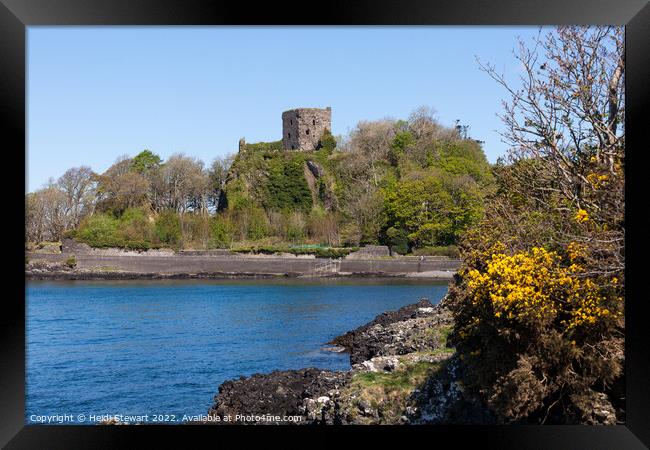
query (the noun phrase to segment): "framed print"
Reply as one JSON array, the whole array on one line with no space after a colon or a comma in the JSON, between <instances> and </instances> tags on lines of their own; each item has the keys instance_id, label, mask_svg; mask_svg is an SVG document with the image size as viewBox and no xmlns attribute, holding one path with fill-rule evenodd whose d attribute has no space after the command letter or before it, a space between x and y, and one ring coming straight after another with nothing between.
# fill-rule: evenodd
<instances>
[{"instance_id":1,"label":"framed print","mask_svg":"<svg viewBox=\"0 0 650 450\"><path fill-rule=\"evenodd\" d=\"M108 2L2 0L1 79L5 149L7 284L3 325L2 442L7 448L129 446L155 437L185 439L199 433L218 439L264 435L280 442L316 438L311 433L398 442L435 439L498 448L644 448L650 445L647 334L643 283L645 243L644 127L648 101L648 28L650 8L645 1L599 2L364 2L312 6L300 3L249 5L200 1Z\"/></svg>"}]
</instances>

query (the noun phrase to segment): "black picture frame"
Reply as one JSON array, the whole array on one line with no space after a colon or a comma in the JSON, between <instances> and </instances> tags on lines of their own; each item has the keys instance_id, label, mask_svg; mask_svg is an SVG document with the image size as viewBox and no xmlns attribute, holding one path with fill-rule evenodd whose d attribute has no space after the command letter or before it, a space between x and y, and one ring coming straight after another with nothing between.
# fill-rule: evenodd
<instances>
[{"instance_id":1,"label":"black picture frame","mask_svg":"<svg viewBox=\"0 0 650 450\"><path fill-rule=\"evenodd\" d=\"M224 437L243 438L261 434L301 447L319 442L337 445L352 434L388 445L390 441L404 445L464 445L473 443L481 448L608 449L644 448L650 446L650 358L644 279L644 261L650 250L646 233L650 229L645 192L648 110L650 87L650 5L647 0L570 0L524 1L520 0L390 1L359 1L310 4L291 1L254 4L241 2L220 3L206 0L0 0L0 95L4 172L2 179L5 205L5 285L1 317L2 343L0 401L0 443L7 448L60 448L133 446L133 439L149 444L151 437L184 441L207 432L213 443L221 443ZM129 427L24 425L25 394L24 245L18 237L24 234L24 194L14 176L24 181L26 142L26 27L38 25L239 25L503 25L609 24L626 26L626 137L628 149L626 153L626 377L627 401L626 426L541 426L467 427L455 426L395 427L258 427L241 432L240 427L172 426L143 426ZM314 442L313 433L322 431L328 439Z\"/></svg>"}]
</instances>

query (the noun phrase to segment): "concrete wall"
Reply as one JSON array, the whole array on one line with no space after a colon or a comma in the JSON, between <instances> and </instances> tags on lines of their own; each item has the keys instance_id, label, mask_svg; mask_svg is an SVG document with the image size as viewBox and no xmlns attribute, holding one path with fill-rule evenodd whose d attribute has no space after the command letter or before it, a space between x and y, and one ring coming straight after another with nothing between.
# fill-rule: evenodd
<instances>
[{"instance_id":1,"label":"concrete wall","mask_svg":"<svg viewBox=\"0 0 650 450\"><path fill-rule=\"evenodd\" d=\"M320 139L325 129L331 130L331 107L326 109L310 108L300 108L282 112L283 132L282 141L284 150L310 151L318 147Z\"/></svg>"},{"instance_id":2,"label":"concrete wall","mask_svg":"<svg viewBox=\"0 0 650 450\"><path fill-rule=\"evenodd\" d=\"M455 272L460 262L452 259L429 261L408 261L392 259L370 260L342 260L338 262L323 258L308 259L298 258L255 257L231 256L192 256L188 255L168 256L112 256L76 254L77 269L87 269L169 274L224 273L261 274L327 274L337 270L346 273L373 274L392 274L430 272L436 271ZM29 253L29 260L41 260L63 262L72 255L67 254L49 255Z\"/></svg>"}]
</instances>

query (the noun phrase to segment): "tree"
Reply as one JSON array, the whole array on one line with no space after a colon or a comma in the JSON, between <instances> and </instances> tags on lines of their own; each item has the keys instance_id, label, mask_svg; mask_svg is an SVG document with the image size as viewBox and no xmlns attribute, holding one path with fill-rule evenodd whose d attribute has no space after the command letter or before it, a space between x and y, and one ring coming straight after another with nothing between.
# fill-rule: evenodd
<instances>
[{"instance_id":1,"label":"tree","mask_svg":"<svg viewBox=\"0 0 650 450\"><path fill-rule=\"evenodd\" d=\"M133 170L133 159L124 156L117 159L117 161L102 174L97 177L98 210L106 212L110 212L116 215L120 215L128 208L140 207L147 202L150 185L149 181L144 175Z\"/></svg>"},{"instance_id":2,"label":"tree","mask_svg":"<svg viewBox=\"0 0 650 450\"><path fill-rule=\"evenodd\" d=\"M149 150L145 149L133 158L132 163L132 168L139 173L144 173L150 170L154 169L160 165L162 161L160 157Z\"/></svg>"},{"instance_id":3,"label":"tree","mask_svg":"<svg viewBox=\"0 0 650 450\"><path fill-rule=\"evenodd\" d=\"M623 28L610 27L562 27L537 37L531 45L520 42L516 57L523 70L520 87L514 87L488 63L480 66L510 94L501 117L507 129L503 135L512 148L495 169L496 191L487 201L484 220L469 231L462 243L463 264L449 294L456 327L451 337L461 357L464 387L493 411L500 422L526 421L537 423L600 423L593 411L610 412L606 423L615 423L614 414L625 408L622 391L615 392L621 384L623 363L624 237L624 63Z\"/></svg>"},{"instance_id":4,"label":"tree","mask_svg":"<svg viewBox=\"0 0 650 450\"><path fill-rule=\"evenodd\" d=\"M456 244L462 233L480 218L482 207L482 197L479 187L471 177L463 176L458 177L439 172L414 173L385 190L385 204L387 219L387 227L406 231L409 242L411 247L438 246Z\"/></svg>"},{"instance_id":5,"label":"tree","mask_svg":"<svg viewBox=\"0 0 650 450\"><path fill-rule=\"evenodd\" d=\"M624 178L623 174L624 154L624 120L625 116L624 83L625 58L623 29L619 27L559 27L556 32L538 36L534 47L530 48L520 41L516 57L524 70L520 89L515 89L488 64L481 66L487 73L507 90L511 98L504 106L504 113L500 116L507 128L503 135L512 148L507 161L512 164L531 159L538 161L537 165L522 165L510 174L517 179L511 185L525 197L532 198L545 208L570 217L583 210L599 230L577 237L575 230L562 231L555 237L564 245L577 240L592 247L599 246L608 256L598 260L599 271L620 272L624 269Z\"/></svg>"},{"instance_id":6,"label":"tree","mask_svg":"<svg viewBox=\"0 0 650 450\"><path fill-rule=\"evenodd\" d=\"M82 216L86 214L92 214L94 205L95 187L95 175L89 166L80 166L80 167L68 169L57 181L57 185L61 190L65 196L65 208L67 212L68 219L65 228L70 229L77 227Z\"/></svg>"},{"instance_id":7,"label":"tree","mask_svg":"<svg viewBox=\"0 0 650 450\"><path fill-rule=\"evenodd\" d=\"M28 240L35 242L47 241L55 241L59 240L67 229L67 226L70 222L68 213L67 200L65 194L51 179L47 186L33 193L28 194L26 198L26 228Z\"/></svg>"},{"instance_id":8,"label":"tree","mask_svg":"<svg viewBox=\"0 0 650 450\"><path fill-rule=\"evenodd\" d=\"M358 123L356 128L351 134L348 145L350 152L360 154L367 158L370 170L370 175L374 185L378 187L380 176L379 169L377 165L378 162L387 160L390 151L390 147L395 135L395 121L391 119L386 119L374 122L364 121Z\"/></svg>"},{"instance_id":9,"label":"tree","mask_svg":"<svg viewBox=\"0 0 650 450\"><path fill-rule=\"evenodd\" d=\"M207 212L208 204L208 198L210 181L206 172L203 167L203 162L195 158L185 156L184 154L175 154L170 157L161 169L158 189L161 190L160 196L162 197L164 206L172 208L181 213L185 212L189 210L203 212Z\"/></svg>"},{"instance_id":10,"label":"tree","mask_svg":"<svg viewBox=\"0 0 650 450\"><path fill-rule=\"evenodd\" d=\"M384 223L384 203L383 192L371 183L366 185L360 184L352 186L344 203L343 211L354 225L354 231L356 243L374 244L378 243L379 235Z\"/></svg>"},{"instance_id":11,"label":"tree","mask_svg":"<svg viewBox=\"0 0 650 450\"><path fill-rule=\"evenodd\" d=\"M235 156L230 154L220 158L215 158L211 166L208 174L210 182L211 191L210 192L210 202L214 207L215 211L219 211L225 207L224 202L225 197L224 193L224 189L228 180L228 174L234 160Z\"/></svg>"},{"instance_id":12,"label":"tree","mask_svg":"<svg viewBox=\"0 0 650 450\"><path fill-rule=\"evenodd\" d=\"M45 222L45 209L46 207L43 196L36 192L27 194L25 203L26 209L26 214L25 218L26 222L26 242L40 242L44 241L44 235L48 232L46 223Z\"/></svg>"},{"instance_id":13,"label":"tree","mask_svg":"<svg viewBox=\"0 0 650 450\"><path fill-rule=\"evenodd\" d=\"M330 130L325 129L322 136L320 140L320 147L330 153L336 148L337 144L336 138L331 134Z\"/></svg>"}]
</instances>

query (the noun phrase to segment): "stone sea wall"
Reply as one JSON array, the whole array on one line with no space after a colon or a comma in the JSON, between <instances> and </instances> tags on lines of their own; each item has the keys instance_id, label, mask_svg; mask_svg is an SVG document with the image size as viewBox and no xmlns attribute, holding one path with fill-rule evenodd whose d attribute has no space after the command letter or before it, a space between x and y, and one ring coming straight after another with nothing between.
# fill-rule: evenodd
<instances>
[{"instance_id":1,"label":"stone sea wall","mask_svg":"<svg viewBox=\"0 0 650 450\"><path fill-rule=\"evenodd\" d=\"M279 256L269 255L243 255L220 252L209 253L193 252L176 253L166 250L151 250L147 252L124 251L117 249L94 249L64 245L64 252L59 254L27 253L26 275L30 278L130 278L136 278L182 276L186 277L283 276L400 276L448 279L452 277L459 265L459 261L451 259L437 259L427 260L390 258L362 259L346 259L336 260L325 258L311 258L288 255Z\"/></svg>"}]
</instances>

